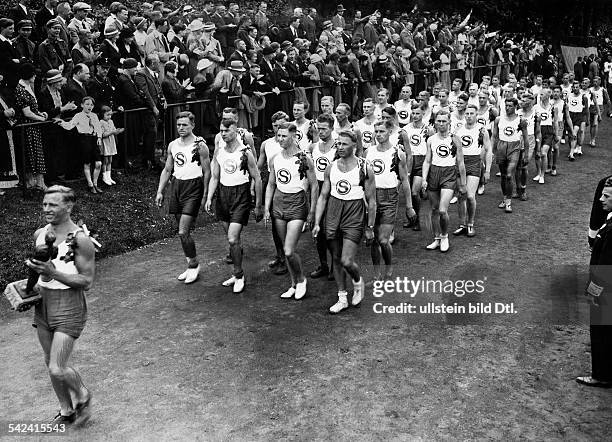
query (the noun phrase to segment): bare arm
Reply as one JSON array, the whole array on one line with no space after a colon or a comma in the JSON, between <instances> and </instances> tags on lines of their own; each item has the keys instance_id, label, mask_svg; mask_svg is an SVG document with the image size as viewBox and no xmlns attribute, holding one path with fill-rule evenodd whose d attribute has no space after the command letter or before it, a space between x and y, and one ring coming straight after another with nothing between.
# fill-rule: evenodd
<instances>
[{"instance_id":1,"label":"bare arm","mask_svg":"<svg viewBox=\"0 0 612 442\"><path fill-rule=\"evenodd\" d=\"M430 167L431 163L431 158L432 154L431 149L431 141L429 138L426 143L427 145L427 149L424 160L422 168L422 186L425 190L427 187L427 180Z\"/></svg>"},{"instance_id":2,"label":"bare arm","mask_svg":"<svg viewBox=\"0 0 612 442\"><path fill-rule=\"evenodd\" d=\"M207 197L208 192L208 188L211 176L211 163L210 159L209 150L205 142L203 141L198 144L199 147L200 159L203 175L202 180L203 178L203 203L205 204Z\"/></svg>"},{"instance_id":3,"label":"bare arm","mask_svg":"<svg viewBox=\"0 0 612 442\"><path fill-rule=\"evenodd\" d=\"M268 220L270 217L270 211L272 203L273 197L276 187L275 171L274 164L270 164L270 173L266 190L265 197L265 202L264 215Z\"/></svg>"},{"instance_id":4,"label":"bare arm","mask_svg":"<svg viewBox=\"0 0 612 442\"><path fill-rule=\"evenodd\" d=\"M169 148L164 168L161 173L157 192L156 197L156 202L158 206L161 206L163 200L163 196L164 190L173 172L174 160Z\"/></svg>"},{"instance_id":5,"label":"bare arm","mask_svg":"<svg viewBox=\"0 0 612 442\"><path fill-rule=\"evenodd\" d=\"M253 154L250 150L247 150L248 164L249 173L255 182L256 208L256 209L260 210L263 202L262 187L261 177L259 171L257 167L257 163Z\"/></svg>"},{"instance_id":6,"label":"bare arm","mask_svg":"<svg viewBox=\"0 0 612 442\"><path fill-rule=\"evenodd\" d=\"M316 232L313 228L313 234L315 237L320 227L320 223L326 208L327 202L330 192L331 187L330 180L330 175L331 165L325 171L323 184L318 198L316 207L314 224L316 229Z\"/></svg>"},{"instance_id":7,"label":"bare arm","mask_svg":"<svg viewBox=\"0 0 612 442\"><path fill-rule=\"evenodd\" d=\"M220 168L219 164L217 160L217 154L218 150L214 151L213 158L211 161L211 176L208 188L208 192L206 204L207 208L205 209L208 211L210 210L210 206L212 203L212 199L217 188L219 182Z\"/></svg>"},{"instance_id":8,"label":"bare arm","mask_svg":"<svg viewBox=\"0 0 612 442\"><path fill-rule=\"evenodd\" d=\"M375 225L376 215L376 191L375 176L373 171L370 165L366 163L366 176L367 174L365 185L365 195L368 206L368 226L372 226Z\"/></svg>"}]
</instances>

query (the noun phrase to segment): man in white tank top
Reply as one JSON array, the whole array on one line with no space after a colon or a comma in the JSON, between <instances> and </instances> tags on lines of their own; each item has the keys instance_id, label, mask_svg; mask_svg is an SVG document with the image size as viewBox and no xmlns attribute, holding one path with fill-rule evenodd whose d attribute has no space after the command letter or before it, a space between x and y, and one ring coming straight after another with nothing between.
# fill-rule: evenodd
<instances>
[{"instance_id":1,"label":"man in white tank top","mask_svg":"<svg viewBox=\"0 0 612 442\"><path fill-rule=\"evenodd\" d=\"M462 147L454 144L450 131L450 115L442 110L437 115L435 121L437 133L427 139L427 151L423 165L423 177L422 188L428 192L432 207L431 218L434 236L434 241L427 246L427 250L434 250L439 248L441 252L449 251L448 227L449 221L448 208L456 187L458 188L460 194L464 194L466 190L466 173L463 156ZM459 168L459 183L457 187L456 169Z\"/></svg>"},{"instance_id":2,"label":"man in white tank top","mask_svg":"<svg viewBox=\"0 0 612 442\"><path fill-rule=\"evenodd\" d=\"M312 121L305 118L306 110L305 103L301 101L296 101L293 105L293 113L294 119L293 124L295 124L297 129L296 136L296 140L298 144L302 151L306 152L311 142L308 136L308 133L312 125Z\"/></svg>"},{"instance_id":3,"label":"man in white tank top","mask_svg":"<svg viewBox=\"0 0 612 442\"><path fill-rule=\"evenodd\" d=\"M283 243L284 254L291 278L291 287L280 296L284 299L294 298L298 300L305 296L307 289L307 281L304 274L301 260L296 251L298 242L302 232L310 229L314 218L318 189L312 160L299 148L295 139L296 127L294 123L286 123L279 126L277 134L277 139L283 150L276 155L272 161L268 183L265 195L264 219L267 226L272 221L272 212L278 233ZM310 208L304 190L305 186L310 189Z\"/></svg>"},{"instance_id":4,"label":"man in white tank top","mask_svg":"<svg viewBox=\"0 0 612 442\"><path fill-rule=\"evenodd\" d=\"M558 117L557 110L551 99L551 89L546 85L540 90L540 102L536 107L536 112L539 116L541 136L541 140L539 152L536 152L536 159L537 173L533 180L541 184L545 183L544 178L546 173L550 173L549 165L548 161L551 147L555 146L556 140L556 128L558 125Z\"/></svg>"},{"instance_id":5,"label":"man in white tank top","mask_svg":"<svg viewBox=\"0 0 612 442\"><path fill-rule=\"evenodd\" d=\"M406 217L412 224L416 220L416 214L412 206L411 193L407 163L407 154L397 146L392 146L389 139L394 124L390 121L380 121L375 124L375 133L377 145L369 150L366 159L374 172L376 188L376 217L374 231L374 240L371 246L371 255L373 264L375 268L374 280L383 280L383 275L380 268L382 258L385 265L384 279L389 279L392 275L393 250L390 238L394 228L396 219L399 199L398 185L401 183L406 201Z\"/></svg>"},{"instance_id":6,"label":"man in white tank top","mask_svg":"<svg viewBox=\"0 0 612 442\"><path fill-rule=\"evenodd\" d=\"M466 124L455 133L454 141L456 145L461 145L464 157L466 172L466 194L460 194L458 205L459 217L461 221L459 228L454 231L454 235L466 234L469 238L475 236L475 230L474 226L476 210L476 194L482 175L483 185L489 181L492 158L492 151L488 132L484 125L477 122L477 108L473 105L468 105L465 114Z\"/></svg>"},{"instance_id":7,"label":"man in white tank top","mask_svg":"<svg viewBox=\"0 0 612 442\"><path fill-rule=\"evenodd\" d=\"M273 159L282 149L276 137L280 125L289 122L289 117L284 111L278 111L272 115L271 120L274 136L262 142L260 149L259 157L257 166L260 171L263 171L262 178L262 189L266 189L269 175L270 165ZM281 275L288 273L284 255L282 241L273 222L271 228L276 252L275 256L268 262L268 266L272 269L274 274Z\"/></svg>"},{"instance_id":8,"label":"man in white tank top","mask_svg":"<svg viewBox=\"0 0 612 442\"><path fill-rule=\"evenodd\" d=\"M363 156L366 155L368 149L375 144L374 133L374 124L376 120L374 113L374 104L371 98L367 98L363 100L362 108L364 117L355 123L354 122L354 127L360 131L362 150L361 155L356 152L356 156Z\"/></svg>"},{"instance_id":9,"label":"man in white tank top","mask_svg":"<svg viewBox=\"0 0 612 442\"><path fill-rule=\"evenodd\" d=\"M412 90L410 86L404 85L401 89L399 97L400 99L395 102L394 106L397 112L398 118L398 123L401 128L407 125L411 120L411 114L412 102L411 98Z\"/></svg>"},{"instance_id":10,"label":"man in white tank top","mask_svg":"<svg viewBox=\"0 0 612 442\"><path fill-rule=\"evenodd\" d=\"M493 126L492 141L492 145L497 145L496 156L496 161L499 167L501 176L501 187L504 200L497 206L511 214L513 210L511 204L515 174L521 153L529 143L527 132L527 123L516 114L516 110L519 104L516 98L511 97L504 100L505 114L496 118Z\"/></svg>"},{"instance_id":11,"label":"man in white tank top","mask_svg":"<svg viewBox=\"0 0 612 442\"><path fill-rule=\"evenodd\" d=\"M256 161L250 149L244 147L237 137L237 126L235 120L223 119L220 124L220 130L225 146L215 151L211 163L211 176L205 208L211 214L212 202L215 192L219 187L215 214L222 223L227 235L234 270L232 276L221 284L227 287L233 286L233 293L243 292L245 281L242 265L241 231L248 223L251 204L250 179L255 180L255 195L256 201L255 211L257 223L262 219L262 195L261 180Z\"/></svg>"},{"instance_id":12,"label":"man in white tank top","mask_svg":"<svg viewBox=\"0 0 612 442\"><path fill-rule=\"evenodd\" d=\"M581 92L580 88L580 84L577 80L573 82L571 92L567 98L567 103L572 127L572 131L570 145L570 152L567 158L571 161L575 161L575 155L582 156L582 143L584 140L584 135L586 124L588 120L588 97Z\"/></svg>"},{"instance_id":13,"label":"man in white tank top","mask_svg":"<svg viewBox=\"0 0 612 442\"><path fill-rule=\"evenodd\" d=\"M316 207L315 224L312 231L313 237L317 237L323 227L326 234L334 262L333 270L338 290L338 301L328 310L333 314L339 313L348 307L345 272L350 276L353 282L354 291L351 304L355 306L360 304L364 294L364 284L360 269L355 260L364 231L365 205L364 198L368 207L368 219L365 233L367 242L374 240L373 230L376 216L376 185L372 168L362 159L355 156L357 138L353 132L344 132L339 135L336 146L339 159L335 161L326 170L323 183ZM325 226L320 225L325 212Z\"/></svg>"},{"instance_id":14,"label":"man in white tank top","mask_svg":"<svg viewBox=\"0 0 612 442\"><path fill-rule=\"evenodd\" d=\"M539 151L541 144L541 138L540 117L538 113L538 108L534 107L534 97L531 92L525 91L521 96L520 108L517 113L522 119L526 121L527 125L528 144L524 152L521 154L516 172L516 190L521 201L527 201L527 196L526 189L528 178L528 171L529 165L535 153L536 162L539 161Z\"/></svg>"},{"instance_id":15,"label":"man in white tank top","mask_svg":"<svg viewBox=\"0 0 612 442\"><path fill-rule=\"evenodd\" d=\"M567 103L563 98L560 84L553 87L552 96L552 101L557 113L558 120L555 129L557 138L551 153L551 159L549 164L552 164L551 176L556 176L557 174L558 161L560 149L560 144L564 142L563 137L567 127L571 128L571 120L569 115L569 111Z\"/></svg>"},{"instance_id":16,"label":"man in white tank top","mask_svg":"<svg viewBox=\"0 0 612 442\"><path fill-rule=\"evenodd\" d=\"M335 140L339 133L343 131L354 131L358 138L358 144L357 148L358 156L362 152L361 141L361 135L359 129L357 128L350 122L351 108L347 103L339 103L335 111L335 119L332 136Z\"/></svg>"},{"instance_id":17,"label":"man in white tank top","mask_svg":"<svg viewBox=\"0 0 612 442\"><path fill-rule=\"evenodd\" d=\"M156 198L157 205L161 208L164 197L164 191L171 177L173 178L169 204L169 212L174 215L178 224L178 233L188 266L187 270L178 276L178 281L183 281L187 284L193 283L198 277L200 268L197 256L195 243L191 235L192 230L201 206L203 204L211 174L209 152L208 148L203 138L194 136L195 116L190 112L182 112L177 115L176 124L179 138L169 143L167 158L164 168L161 173Z\"/></svg>"},{"instance_id":18,"label":"man in white tank top","mask_svg":"<svg viewBox=\"0 0 612 442\"><path fill-rule=\"evenodd\" d=\"M593 78L593 86L589 89L591 97L589 113L590 111L590 147L596 147L596 139L598 132L598 127L604 113L604 105L608 106L608 111L610 108L610 100L606 89L601 86L601 79L598 75Z\"/></svg>"},{"instance_id":19,"label":"man in white tank top","mask_svg":"<svg viewBox=\"0 0 612 442\"><path fill-rule=\"evenodd\" d=\"M320 114L317 120L317 141L313 142L310 147L310 153L312 157L316 176L318 183L318 192L322 188L325 172L329 166L334 160L336 152L335 144L337 140L331 135L335 132L333 127L334 121L328 114ZM331 272L328 263L327 254L328 248L327 239L323 230L316 238L316 248L320 263L319 267L309 275L315 279L326 276L333 278L333 268Z\"/></svg>"},{"instance_id":20,"label":"man in white tank top","mask_svg":"<svg viewBox=\"0 0 612 442\"><path fill-rule=\"evenodd\" d=\"M27 266L40 275L38 282L39 290L42 299L35 309L34 323L43 352L53 387L60 404L60 411L51 422L51 425L60 425L81 424L87 421L90 415L90 406L92 395L84 385L79 374L68 362L76 341L84 328L87 317L87 309L84 291L91 289L95 276L95 248L90 238L71 220L71 214L76 198L72 189L61 186L51 186L45 192L42 207L46 226L37 230L34 236L37 245L45 244L45 234L52 233L55 237L55 245L58 249L57 257L47 262L30 259L26 262Z\"/></svg>"},{"instance_id":21,"label":"man in white tank top","mask_svg":"<svg viewBox=\"0 0 612 442\"><path fill-rule=\"evenodd\" d=\"M250 148L253 153L255 153L255 148L253 134L245 128L238 127L238 135L244 145ZM229 107L223 109L221 119L226 118L235 120L237 124L239 120L238 109ZM216 149L224 145L223 139L219 133L217 133L214 140Z\"/></svg>"}]
</instances>

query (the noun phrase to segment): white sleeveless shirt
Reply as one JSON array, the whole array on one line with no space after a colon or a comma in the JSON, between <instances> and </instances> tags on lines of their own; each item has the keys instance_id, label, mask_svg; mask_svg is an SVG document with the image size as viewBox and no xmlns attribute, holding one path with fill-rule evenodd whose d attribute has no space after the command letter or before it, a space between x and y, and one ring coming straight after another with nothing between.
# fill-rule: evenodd
<instances>
[{"instance_id":1,"label":"white sleeveless shirt","mask_svg":"<svg viewBox=\"0 0 612 442\"><path fill-rule=\"evenodd\" d=\"M582 113L584 110L583 96L582 94L576 95L572 93L568 95L567 99L569 111L575 113Z\"/></svg>"},{"instance_id":2,"label":"white sleeveless shirt","mask_svg":"<svg viewBox=\"0 0 612 442\"><path fill-rule=\"evenodd\" d=\"M437 133L428 139L431 140L432 160L431 164L440 167L454 167L456 163L456 154L453 154L452 138L450 135L444 138L440 137L441 136Z\"/></svg>"},{"instance_id":3,"label":"white sleeveless shirt","mask_svg":"<svg viewBox=\"0 0 612 442\"><path fill-rule=\"evenodd\" d=\"M498 124L498 133L500 141L511 142L517 142L521 140L522 133L518 128L521 118L517 116L514 120L510 120L504 116L500 116Z\"/></svg>"},{"instance_id":4,"label":"white sleeveless shirt","mask_svg":"<svg viewBox=\"0 0 612 442\"><path fill-rule=\"evenodd\" d=\"M240 170L244 146L239 141L240 147L231 153L224 148L220 148L217 155L217 161L220 167L220 183L225 186L237 186L250 182L250 176L248 172Z\"/></svg>"},{"instance_id":5,"label":"white sleeveless shirt","mask_svg":"<svg viewBox=\"0 0 612 442\"><path fill-rule=\"evenodd\" d=\"M325 172L334 159L337 150L334 143L331 148L327 153L322 153L320 149L320 145L321 141L318 142L313 144L312 152L312 156L315 170L315 174L318 181L324 181Z\"/></svg>"},{"instance_id":6,"label":"white sleeveless shirt","mask_svg":"<svg viewBox=\"0 0 612 442\"><path fill-rule=\"evenodd\" d=\"M65 263L61 258L65 256L69 252L70 248L69 245L71 241L66 240L58 244L58 253L56 258L51 261L58 271L64 273L74 275L78 274L78 270L75 265L74 260ZM41 277L39 277L38 283L40 287L51 289L56 289L65 290L72 288L56 280L46 281L48 282L43 281ZM50 226L49 224L44 227L39 235L36 239L36 244L37 246L45 244L45 236ZM82 230L78 229L71 233L75 233Z\"/></svg>"},{"instance_id":7,"label":"white sleeveless shirt","mask_svg":"<svg viewBox=\"0 0 612 442\"><path fill-rule=\"evenodd\" d=\"M398 180L396 172L391 170L393 159L397 153L397 148L392 148L382 152L378 150L378 146L375 146L368 150L366 159L370 164L374 173L375 177L376 188L386 189L391 188L396 188L398 184Z\"/></svg>"},{"instance_id":8,"label":"white sleeveless shirt","mask_svg":"<svg viewBox=\"0 0 612 442\"><path fill-rule=\"evenodd\" d=\"M296 121L293 121L292 124L295 124L297 128L296 133L296 137L295 137L299 147L302 151L307 152L310 144L307 134L310 127L310 120L306 120L303 124L299 125Z\"/></svg>"},{"instance_id":9,"label":"white sleeveless shirt","mask_svg":"<svg viewBox=\"0 0 612 442\"><path fill-rule=\"evenodd\" d=\"M458 130L455 134L459 139L461 143L463 154L466 156L480 156L482 151L482 146L479 145L479 140L481 128L483 129L485 127L477 123L470 129L464 126Z\"/></svg>"},{"instance_id":10,"label":"white sleeveless shirt","mask_svg":"<svg viewBox=\"0 0 612 442\"><path fill-rule=\"evenodd\" d=\"M265 144L263 144L264 150L266 156L267 162L266 166L268 171L270 170L270 166L272 163L272 161L277 154L281 152L282 148L274 136L264 141Z\"/></svg>"},{"instance_id":11,"label":"white sleeveless shirt","mask_svg":"<svg viewBox=\"0 0 612 442\"><path fill-rule=\"evenodd\" d=\"M428 127L425 123L421 128L415 128L413 124L409 124L402 129L406 132L409 142L412 155L425 155L427 150L427 144L426 146L427 136L427 131Z\"/></svg>"},{"instance_id":12,"label":"white sleeveless shirt","mask_svg":"<svg viewBox=\"0 0 612 442\"><path fill-rule=\"evenodd\" d=\"M370 125L364 120L366 119L362 119L354 123L354 127L360 131L362 140L362 145L364 150L368 149L375 144L374 132L374 128L375 120Z\"/></svg>"},{"instance_id":13,"label":"white sleeveless shirt","mask_svg":"<svg viewBox=\"0 0 612 442\"><path fill-rule=\"evenodd\" d=\"M188 180L203 177L202 166L197 162L201 159L198 150L197 152L198 139L203 140L196 136L196 142L184 144L180 138L173 140L168 147L172 155L174 162L173 175L176 179L183 180Z\"/></svg>"},{"instance_id":14,"label":"white sleeveless shirt","mask_svg":"<svg viewBox=\"0 0 612 442\"><path fill-rule=\"evenodd\" d=\"M333 197L343 200L362 200L365 194L364 190L360 183L360 176L361 162L358 162L358 165L346 173L340 171L337 164L338 159L331 163L330 176L330 180L331 188L330 192Z\"/></svg>"},{"instance_id":15,"label":"white sleeveless shirt","mask_svg":"<svg viewBox=\"0 0 612 442\"><path fill-rule=\"evenodd\" d=\"M284 157L283 152L281 152L274 157L273 162L275 172L276 186L278 190L284 193L294 194L304 190L305 186L304 179L300 179L299 166L300 160L296 155L292 156L288 159Z\"/></svg>"}]
</instances>

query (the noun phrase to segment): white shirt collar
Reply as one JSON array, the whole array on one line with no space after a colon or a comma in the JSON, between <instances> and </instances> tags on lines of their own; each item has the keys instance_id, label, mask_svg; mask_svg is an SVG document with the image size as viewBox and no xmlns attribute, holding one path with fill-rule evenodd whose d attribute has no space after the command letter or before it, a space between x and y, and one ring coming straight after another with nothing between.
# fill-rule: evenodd
<instances>
[{"instance_id":1,"label":"white shirt collar","mask_svg":"<svg viewBox=\"0 0 612 442\"><path fill-rule=\"evenodd\" d=\"M19 3L19 5L23 11L27 14L28 12L26 6L22 5L24 4Z\"/></svg>"},{"instance_id":2,"label":"white shirt collar","mask_svg":"<svg viewBox=\"0 0 612 442\"><path fill-rule=\"evenodd\" d=\"M154 78L158 77L157 76L157 73L153 71L148 67L146 68L150 75Z\"/></svg>"},{"instance_id":3,"label":"white shirt collar","mask_svg":"<svg viewBox=\"0 0 612 442\"><path fill-rule=\"evenodd\" d=\"M1 34L0 35L0 41L8 41L10 44L11 42L12 41Z\"/></svg>"},{"instance_id":4,"label":"white shirt collar","mask_svg":"<svg viewBox=\"0 0 612 442\"><path fill-rule=\"evenodd\" d=\"M612 219L612 212L608 213L606 220L608 220Z\"/></svg>"},{"instance_id":5,"label":"white shirt collar","mask_svg":"<svg viewBox=\"0 0 612 442\"><path fill-rule=\"evenodd\" d=\"M80 87L84 89L83 83L78 80L77 79L73 77L73 79Z\"/></svg>"}]
</instances>

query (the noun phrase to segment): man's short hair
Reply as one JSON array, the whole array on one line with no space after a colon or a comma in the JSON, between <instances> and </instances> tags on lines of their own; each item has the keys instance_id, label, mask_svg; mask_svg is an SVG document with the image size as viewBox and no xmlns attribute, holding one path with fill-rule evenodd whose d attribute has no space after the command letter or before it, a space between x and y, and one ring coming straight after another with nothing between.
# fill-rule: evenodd
<instances>
[{"instance_id":1,"label":"man's short hair","mask_svg":"<svg viewBox=\"0 0 612 442\"><path fill-rule=\"evenodd\" d=\"M220 126L227 127L225 128L229 128L232 126L237 126L237 121L233 119L227 118L223 118L220 123Z\"/></svg>"},{"instance_id":2,"label":"man's short hair","mask_svg":"<svg viewBox=\"0 0 612 442\"><path fill-rule=\"evenodd\" d=\"M44 195L49 195L58 193L62 195L63 202L68 203L76 203L76 195L74 191L70 188L65 186L57 185L49 186L44 193Z\"/></svg>"},{"instance_id":3,"label":"man's short hair","mask_svg":"<svg viewBox=\"0 0 612 442\"><path fill-rule=\"evenodd\" d=\"M350 114L351 108L348 104L343 102L344 103L339 103L336 107L336 109L341 108L342 108Z\"/></svg>"},{"instance_id":4,"label":"man's short hair","mask_svg":"<svg viewBox=\"0 0 612 442\"><path fill-rule=\"evenodd\" d=\"M396 109L392 106L385 106L387 107L383 108L381 112L384 112L388 114L388 115L395 116L397 113Z\"/></svg>"},{"instance_id":5,"label":"man's short hair","mask_svg":"<svg viewBox=\"0 0 612 442\"><path fill-rule=\"evenodd\" d=\"M278 127L279 131L280 129L284 129L288 130L288 132L295 134L297 131L297 126L293 123L286 122L281 124Z\"/></svg>"},{"instance_id":6,"label":"man's short hair","mask_svg":"<svg viewBox=\"0 0 612 442\"><path fill-rule=\"evenodd\" d=\"M95 99L91 96L86 96L82 98L81 103L82 104L83 104L88 101L91 101L95 106Z\"/></svg>"},{"instance_id":7,"label":"man's short hair","mask_svg":"<svg viewBox=\"0 0 612 442\"><path fill-rule=\"evenodd\" d=\"M439 116L445 116L449 118L450 120L450 113L449 111L445 109L440 109L442 110L439 110L436 116L436 120Z\"/></svg>"},{"instance_id":8,"label":"man's short hair","mask_svg":"<svg viewBox=\"0 0 612 442\"><path fill-rule=\"evenodd\" d=\"M478 109L478 107L476 105L472 104L468 104L466 107L466 111L468 109L474 109L476 112Z\"/></svg>"},{"instance_id":9,"label":"man's short hair","mask_svg":"<svg viewBox=\"0 0 612 442\"><path fill-rule=\"evenodd\" d=\"M177 121L182 118L188 118L191 124L194 125L195 125L195 116L192 112L188 111L181 111L183 112L179 112L176 116L176 119Z\"/></svg>"},{"instance_id":10,"label":"man's short hair","mask_svg":"<svg viewBox=\"0 0 612 442\"><path fill-rule=\"evenodd\" d=\"M238 109L233 107L227 107L223 109L222 113L232 113L230 114L238 115Z\"/></svg>"},{"instance_id":11,"label":"man's short hair","mask_svg":"<svg viewBox=\"0 0 612 442\"><path fill-rule=\"evenodd\" d=\"M321 102L325 101L329 101L333 104L334 103L334 99L333 96L323 96L320 101Z\"/></svg>"},{"instance_id":12,"label":"man's short hair","mask_svg":"<svg viewBox=\"0 0 612 442\"><path fill-rule=\"evenodd\" d=\"M388 131L391 131L392 130L394 126L392 122L387 120L388 121L383 120L379 120L375 122L374 126L375 128L381 126L385 127Z\"/></svg>"},{"instance_id":13,"label":"man's short hair","mask_svg":"<svg viewBox=\"0 0 612 442\"><path fill-rule=\"evenodd\" d=\"M317 123L328 123L329 127L332 128L334 127L334 117L328 114L320 114L317 118Z\"/></svg>"},{"instance_id":14,"label":"man's short hair","mask_svg":"<svg viewBox=\"0 0 612 442\"><path fill-rule=\"evenodd\" d=\"M612 177L608 177L604 183L604 187L612 187Z\"/></svg>"},{"instance_id":15,"label":"man's short hair","mask_svg":"<svg viewBox=\"0 0 612 442\"><path fill-rule=\"evenodd\" d=\"M356 143L357 141L357 137L355 133L353 131L343 130L338 134L338 138L341 137L345 137L350 139L352 143Z\"/></svg>"},{"instance_id":16,"label":"man's short hair","mask_svg":"<svg viewBox=\"0 0 612 442\"><path fill-rule=\"evenodd\" d=\"M469 101L469 98L467 94L463 93L461 93L457 98L458 100L467 101L465 102Z\"/></svg>"},{"instance_id":17,"label":"man's short hair","mask_svg":"<svg viewBox=\"0 0 612 442\"><path fill-rule=\"evenodd\" d=\"M278 111L274 113L271 118L271 122L274 123L277 121L282 119L289 120L289 118L288 114L283 111Z\"/></svg>"},{"instance_id":18,"label":"man's short hair","mask_svg":"<svg viewBox=\"0 0 612 442\"><path fill-rule=\"evenodd\" d=\"M518 106L519 103L517 98L513 97L508 97L503 101L506 102L512 102L515 107Z\"/></svg>"},{"instance_id":19,"label":"man's short hair","mask_svg":"<svg viewBox=\"0 0 612 442\"><path fill-rule=\"evenodd\" d=\"M368 103L374 104L374 103L373 99L368 97L363 100L363 104Z\"/></svg>"}]
</instances>

